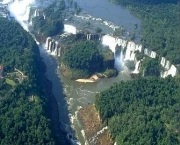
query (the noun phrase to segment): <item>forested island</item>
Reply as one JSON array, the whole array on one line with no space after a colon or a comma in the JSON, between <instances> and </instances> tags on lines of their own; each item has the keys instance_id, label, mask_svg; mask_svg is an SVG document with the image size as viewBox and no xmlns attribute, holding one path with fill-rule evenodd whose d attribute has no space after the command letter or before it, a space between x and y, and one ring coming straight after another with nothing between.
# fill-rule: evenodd
<instances>
[{"instance_id":1,"label":"forested island","mask_svg":"<svg viewBox=\"0 0 180 145\"><path fill-rule=\"evenodd\" d=\"M58 113L56 101L53 98L51 91L51 83L45 78L45 74L46 68L39 53L39 49L37 45L30 34L24 30L16 21L9 21L8 19L0 18L0 41L1 39L0 48L0 65L4 68L1 72L2 77L0 79L0 144L5 145L35 144L39 145L48 144L61 144L67 145L65 134L59 130Z\"/></svg>"},{"instance_id":2,"label":"forested island","mask_svg":"<svg viewBox=\"0 0 180 145\"><path fill-rule=\"evenodd\" d=\"M102 49L97 41L81 40L77 40L75 43L71 44L70 48L67 50L65 52L62 58L61 70L62 70L64 75L72 79L85 78L87 78L94 74L98 72L101 72L105 75L103 76L109 77L116 76L117 73L115 69L114 68L114 58L113 53L109 50L102 50Z\"/></svg>"},{"instance_id":3,"label":"forested island","mask_svg":"<svg viewBox=\"0 0 180 145\"><path fill-rule=\"evenodd\" d=\"M143 46L151 49L159 54L169 60L174 64L180 64L180 46L179 39L180 41L179 12L179 4L178 0L111 0L111 1L124 6L131 10L134 13L139 17L141 18L142 22L142 34L141 41L143 45Z\"/></svg>"}]
</instances>

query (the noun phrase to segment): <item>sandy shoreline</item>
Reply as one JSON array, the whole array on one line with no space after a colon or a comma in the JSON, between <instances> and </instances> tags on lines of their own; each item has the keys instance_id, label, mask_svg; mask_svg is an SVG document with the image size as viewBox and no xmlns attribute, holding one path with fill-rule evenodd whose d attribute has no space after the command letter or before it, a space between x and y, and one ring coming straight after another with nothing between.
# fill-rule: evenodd
<instances>
[{"instance_id":1,"label":"sandy shoreline","mask_svg":"<svg viewBox=\"0 0 180 145\"><path fill-rule=\"evenodd\" d=\"M74 81L78 81L77 82L90 83L97 82L99 79L97 75L94 75L92 76L88 79L78 79Z\"/></svg>"}]
</instances>

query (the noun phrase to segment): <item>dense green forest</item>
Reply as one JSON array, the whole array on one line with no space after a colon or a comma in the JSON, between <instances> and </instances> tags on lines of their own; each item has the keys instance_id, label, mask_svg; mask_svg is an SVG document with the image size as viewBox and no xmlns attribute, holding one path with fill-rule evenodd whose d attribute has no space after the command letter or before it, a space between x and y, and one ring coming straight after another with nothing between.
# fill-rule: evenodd
<instances>
[{"instance_id":1,"label":"dense green forest","mask_svg":"<svg viewBox=\"0 0 180 145\"><path fill-rule=\"evenodd\" d=\"M117 83L112 86L108 89L96 95L95 100L95 105L98 111L103 122L108 125L111 137L116 141L118 145L145 145L143 144L152 145L180 145L180 116L179 112L180 96L180 83L178 79L169 77L165 79L154 77L150 77L148 78L142 78L133 80L126 82Z\"/></svg>"},{"instance_id":2,"label":"dense green forest","mask_svg":"<svg viewBox=\"0 0 180 145\"><path fill-rule=\"evenodd\" d=\"M108 51L106 51L102 52L102 50L98 44L97 42L91 41L81 41L83 40L76 42L70 49L66 51L64 55L63 54L62 62L66 67L67 70L68 68L68 72L71 72L69 76L74 79L75 78L79 78L88 77L94 73L99 71L103 71L105 69L112 69L114 61L113 54Z\"/></svg>"},{"instance_id":3,"label":"dense green forest","mask_svg":"<svg viewBox=\"0 0 180 145\"><path fill-rule=\"evenodd\" d=\"M141 65L142 67L141 66L140 71L143 75L144 76L153 76L160 77L160 71L163 69L160 65L158 59L155 59L147 58L143 60Z\"/></svg>"},{"instance_id":4,"label":"dense green forest","mask_svg":"<svg viewBox=\"0 0 180 145\"><path fill-rule=\"evenodd\" d=\"M39 32L45 36L45 37L54 36L62 32L64 28L64 24L63 23L65 12L64 12L66 5L64 0L58 0L46 8L41 12L39 16L32 18L33 28L35 32ZM45 20L44 18L45 15ZM44 16L43 14L44 12Z\"/></svg>"},{"instance_id":5,"label":"dense green forest","mask_svg":"<svg viewBox=\"0 0 180 145\"><path fill-rule=\"evenodd\" d=\"M180 7L178 1L179 0L110 0L112 1L119 4L123 5L127 7L131 10L138 16L141 18L142 22L142 36L141 40L144 46L151 49L155 51L162 56L169 60L174 64L180 64L180 42L179 44L180 36L180 18L179 11Z\"/></svg>"},{"instance_id":6,"label":"dense green forest","mask_svg":"<svg viewBox=\"0 0 180 145\"><path fill-rule=\"evenodd\" d=\"M38 47L33 39L30 34L23 30L23 29L17 22L8 20L0 17L0 41L1 39L0 48L0 65L4 66L3 78L0 78L0 143L2 145L9 145L32 144L41 145L66 144L65 139L62 134L57 138L57 132L54 131L52 123L50 119L50 109L48 104L47 106L49 100L47 94L47 81L44 76L45 66L40 56Z\"/></svg>"}]
</instances>

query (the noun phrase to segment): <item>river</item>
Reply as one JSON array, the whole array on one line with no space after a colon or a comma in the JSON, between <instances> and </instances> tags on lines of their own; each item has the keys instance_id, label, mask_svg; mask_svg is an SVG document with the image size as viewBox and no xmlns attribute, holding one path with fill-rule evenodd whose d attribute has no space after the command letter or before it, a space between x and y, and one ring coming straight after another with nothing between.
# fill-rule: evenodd
<instances>
[{"instance_id":1,"label":"river","mask_svg":"<svg viewBox=\"0 0 180 145\"><path fill-rule=\"evenodd\" d=\"M138 27L137 28L138 32L140 32L141 26L141 20L135 16L135 15L125 8L119 5L117 5L113 3L109 2L109 0L73 0L78 3L78 4L83 10L85 12L95 17L101 18L105 20L110 21L116 25L121 26L123 26L128 32L132 32L134 29L134 24L137 24Z\"/></svg>"},{"instance_id":2,"label":"river","mask_svg":"<svg viewBox=\"0 0 180 145\"><path fill-rule=\"evenodd\" d=\"M125 81L130 79L129 73L125 70L120 71L118 76L109 79L105 78L95 83L80 83L76 82L64 77L61 73L58 68L58 59L53 57L46 52L43 43L40 47L40 53L47 67L46 73L47 77L52 83L52 91L57 101L59 108L59 119L63 127L62 129L66 130L70 134L74 136L73 138L74 144L80 144L84 145L85 141L83 136L81 132L82 132L82 127L77 117L78 110L82 107L86 106L89 104L93 103L95 94L111 86L115 82ZM134 28L134 24L138 24L138 32L140 29L141 21L126 9L120 6L111 3L107 0L75 0L82 9L82 14L89 14L94 17L103 19L104 20L109 21L118 26L123 26L127 31L132 32ZM29 6L36 5L33 0L28 1L22 0L24 2L12 1L8 7L9 11L22 26L26 30L28 31L28 27L27 23L28 19ZM4 0L3 3L7 3L13 0ZM17 6L20 9L17 12ZM96 22L92 21L93 25ZM108 29L107 33L111 32Z\"/></svg>"},{"instance_id":3,"label":"river","mask_svg":"<svg viewBox=\"0 0 180 145\"><path fill-rule=\"evenodd\" d=\"M115 82L125 81L130 79L130 76L126 70L120 71L118 76L109 79L105 78L95 83L80 83L76 82L64 77L59 70L57 61L44 50L46 49L42 46L40 50L42 56L47 67L47 72L46 72L48 79L52 81L53 86L52 90L55 97L58 103L59 107L60 121L64 124L64 128L68 133L74 134L72 128L73 128L77 137L79 142L83 145L86 143L82 134L82 127L77 117L78 110L82 107L86 106L89 104L93 103L95 94L111 86ZM111 3L106 0L90 0L92 1L86 0L75 0L83 10L84 13L88 13L94 17L96 17L111 21L116 25L121 25L125 26L127 30L132 31L134 24L138 24L139 27L142 22L131 13L126 9L122 7Z\"/></svg>"}]
</instances>

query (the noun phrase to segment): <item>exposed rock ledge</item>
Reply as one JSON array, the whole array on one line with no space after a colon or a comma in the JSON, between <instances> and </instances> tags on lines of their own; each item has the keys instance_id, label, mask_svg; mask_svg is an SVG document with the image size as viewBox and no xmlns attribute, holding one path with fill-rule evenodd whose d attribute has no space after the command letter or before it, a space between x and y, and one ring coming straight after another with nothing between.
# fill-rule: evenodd
<instances>
[{"instance_id":1,"label":"exposed rock ledge","mask_svg":"<svg viewBox=\"0 0 180 145\"><path fill-rule=\"evenodd\" d=\"M78 114L78 116L80 119L82 123L84 132L85 134L86 140L88 141L88 145L113 145L114 143L110 137L110 135L107 126L105 127L101 124L101 120L100 119L99 114L94 105L90 105L83 108L81 108Z\"/></svg>"}]
</instances>

